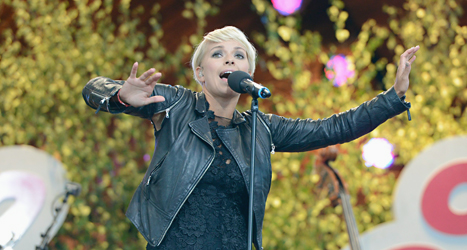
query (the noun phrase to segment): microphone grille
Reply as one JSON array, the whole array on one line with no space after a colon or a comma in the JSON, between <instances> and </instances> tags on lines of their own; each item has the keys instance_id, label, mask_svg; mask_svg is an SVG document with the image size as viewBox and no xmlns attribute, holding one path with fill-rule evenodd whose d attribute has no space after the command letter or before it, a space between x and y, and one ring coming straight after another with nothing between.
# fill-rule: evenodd
<instances>
[{"instance_id":1,"label":"microphone grille","mask_svg":"<svg viewBox=\"0 0 467 250\"><path fill-rule=\"evenodd\" d=\"M245 79L247 79L252 80L251 76L247 73L243 71L235 71L228 76L228 83L231 89L238 93L246 93L241 87L241 82Z\"/></svg>"}]
</instances>

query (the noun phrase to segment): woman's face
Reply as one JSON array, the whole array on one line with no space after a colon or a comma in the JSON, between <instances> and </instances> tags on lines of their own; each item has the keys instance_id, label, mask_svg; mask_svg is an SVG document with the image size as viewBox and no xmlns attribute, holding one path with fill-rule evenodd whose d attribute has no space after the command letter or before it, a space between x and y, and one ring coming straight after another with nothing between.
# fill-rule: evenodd
<instances>
[{"instance_id":1,"label":"woman's face","mask_svg":"<svg viewBox=\"0 0 467 250\"><path fill-rule=\"evenodd\" d=\"M240 70L248 73L249 65L245 48L238 42L234 40L225 41L217 43L209 42L206 47L206 51L201 62L201 66L196 69L196 73L198 76L198 80L202 83L202 87L205 94L215 98L225 98L238 97L239 95L230 88L227 81L228 73Z\"/></svg>"}]
</instances>

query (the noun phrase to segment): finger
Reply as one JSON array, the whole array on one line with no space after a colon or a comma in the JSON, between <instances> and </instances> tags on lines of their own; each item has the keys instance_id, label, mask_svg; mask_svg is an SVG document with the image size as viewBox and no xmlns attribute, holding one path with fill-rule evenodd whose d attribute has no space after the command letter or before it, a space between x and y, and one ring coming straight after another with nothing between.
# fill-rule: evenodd
<instances>
[{"instance_id":1,"label":"finger","mask_svg":"<svg viewBox=\"0 0 467 250\"><path fill-rule=\"evenodd\" d=\"M408 74L409 74L411 70L411 66L414 61L416 58L415 54L414 56L407 61L405 63L405 67L403 69L402 74L403 76L407 76L408 78Z\"/></svg>"},{"instance_id":2,"label":"finger","mask_svg":"<svg viewBox=\"0 0 467 250\"><path fill-rule=\"evenodd\" d=\"M411 58L419 49L420 48L417 44L417 46L413 47L407 51L409 52L406 56L407 58Z\"/></svg>"},{"instance_id":3,"label":"finger","mask_svg":"<svg viewBox=\"0 0 467 250\"><path fill-rule=\"evenodd\" d=\"M165 98L162 96L153 96L147 99L147 104L145 105L152 103L156 103L165 101Z\"/></svg>"},{"instance_id":4,"label":"finger","mask_svg":"<svg viewBox=\"0 0 467 250\"><path fill-rule=\"evenodd\" d=\"M146 81L148 77L152 75L155 71L155 70L156 69L152 68L142 74L139 78L141 80Z\"/></svg>"},{"instance_id":5,"label":"finger","mask_svg":"<svg viewBox=\"0 0 467 250\"><path fill-rule=\"evenodd\" d=\"M415 61L416 57L415 54L409 61L410 65Z\"/></svg>"},{"instance_id":6,"label":"finger","mask_svg":"<svg viewBox=\"0 0 467 250\"><path fill-rule=\"evenodd\" d=\"M400 58L403 59L401 58L406 58L412 51L413 47L408 49L402 54L401 54Z\"/></svg>"},{"instance_id":7,"label":"finger","mask_svg":"<svg viewBox=\"0 0 467 250\"><path fill-rule=\"evenodd\" d=\"M400 68L403 65L407 66L407 57L410 52L408 51L411 49L407 50L402 54L401 53L400 59L400 63L399 61Z\"/></svg>"},{"instance_id":8,"label":"finger","mask_svg":"<svg viewBox=\"0 0 467 250\"><path fill-rule=\"evenodd\" d=\"M131 73L130 74L130 78L136 78L136 75L138 66L138 62L135 62L132 67Z\"/></svg>"},{"instance_id":9,"label":"finger","mask_svg":"<svg viewBox=\"0 0 467 250\"><path fill-rule=\"evenodd\" d=\"M158 72L159 73L157 73L153 75L148 79L144 82L148 85L153 84L153 83L158 81L161 77L162 74Z\"/></svg>"},{"instance_id":10,"label":"finger","mask_svg":"<svg viewBox=\"0 0 467 250\"><path fill-rule=\"evenodd\" d=\"M406 56L407 59L411 58L415 53L417 51L413 48L412 47L409 51L409 52Z\"/></svg>"},{"instance_id":11,"label":"finger","mask_svg":"<svg viewBox=\"0 0 467 250\"><path fill-rule=\"evenodd\" d=\"M409 58L411 58L416 51L418 50L418 45L417 47L413 47L409 49L406 50L400 57L400 61L399 65L401 66L404 65L406 67L410 67Z\"/></svg>"}]
</instances>

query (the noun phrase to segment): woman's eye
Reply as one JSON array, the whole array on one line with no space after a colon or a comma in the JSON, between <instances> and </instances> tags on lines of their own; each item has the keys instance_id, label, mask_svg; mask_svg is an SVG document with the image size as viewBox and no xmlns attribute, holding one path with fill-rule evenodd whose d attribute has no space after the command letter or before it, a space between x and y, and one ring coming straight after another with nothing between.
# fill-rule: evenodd
<instances>
[{"instance_id":1,"label":"woman's eye","mask_svg":"<svg viewBox=\"0 0 467 250\"><path fill-rule=\"evenodd\" d=\"M244 59L245 58L243 54L237 54L236 57L240 59Z\"/></svg>"},{"instance_id":2,"label":"woman's eye","mask_svg":"<svg viewBox=\"0 0 467 250\"><path fill-rule=\"evenodd\" d=\"M221 57L222 55L222 53L218 52L216 52L212 54L212 57Z\"/></svg>"}]
</instances>

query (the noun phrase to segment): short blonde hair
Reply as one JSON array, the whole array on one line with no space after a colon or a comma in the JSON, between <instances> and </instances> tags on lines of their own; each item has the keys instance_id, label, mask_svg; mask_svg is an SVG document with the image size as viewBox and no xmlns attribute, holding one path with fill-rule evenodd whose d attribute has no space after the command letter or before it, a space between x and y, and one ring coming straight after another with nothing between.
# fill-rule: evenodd
<instances>
[{"instance_id":1,"label":"short blonde hair","mask_svg":"<svg viewBox=\"0 0 467 250\"><path fill-rule=\"evenodd\" d=\"M201 62L204 56L206 48L208 42L213 42L215 43L227 41L234 40L238 42L243 45L246 51L248 61L249 65L249 73L253 76L255 70L256 64L256 58L257 54L256 50L242 31L235 27L231 26L226 26L226 27L212 31L205 35L203 40L196 48L191 60L191 64L194 75L194 79L199 83L198 77L196 73L196 68L201 66Z\"/></svg>"}]
</instances>

